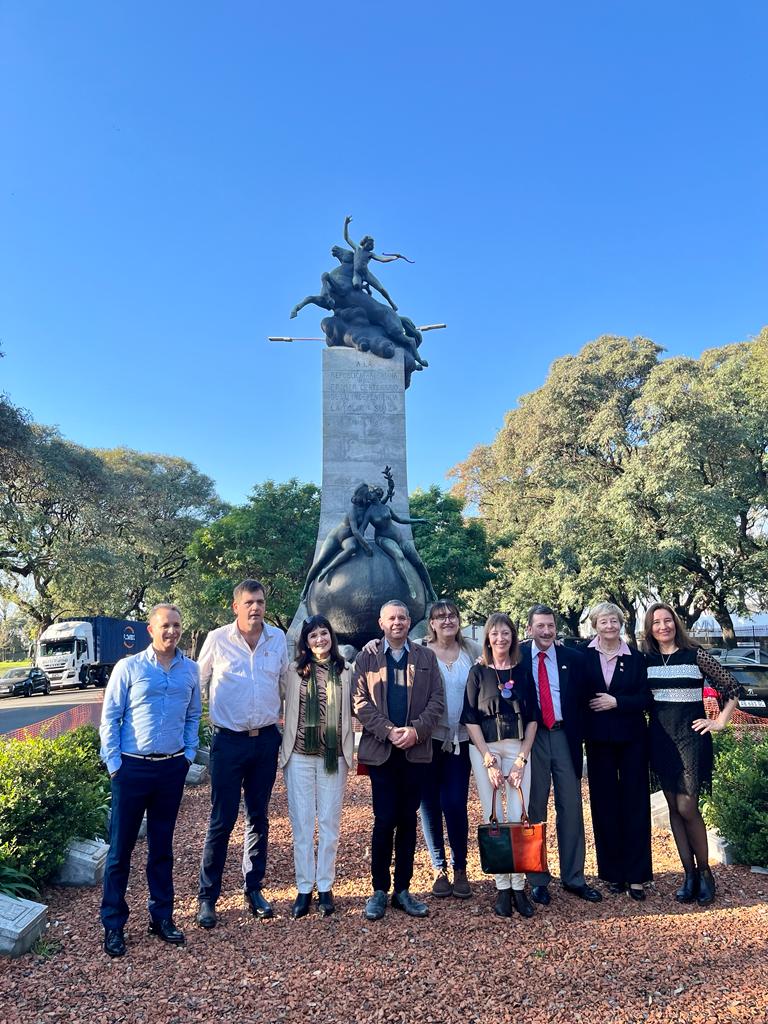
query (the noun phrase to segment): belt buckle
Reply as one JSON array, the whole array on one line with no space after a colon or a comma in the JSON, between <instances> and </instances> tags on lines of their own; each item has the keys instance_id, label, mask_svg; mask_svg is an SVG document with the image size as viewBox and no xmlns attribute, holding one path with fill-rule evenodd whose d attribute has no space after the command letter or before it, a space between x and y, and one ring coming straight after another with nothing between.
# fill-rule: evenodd
<instances>
[{"instance_id":1,"label":"belt buckle","mask_svg":"<svg viewBox=\"0 0 768 1024\"><path fill-rule=\"evenodd\" d=\"M257 729L252 729L248 730L248 736L250 737L254 737L258 736L260 732L260 728L255 728Z\"/></svg>"}]
</instances>

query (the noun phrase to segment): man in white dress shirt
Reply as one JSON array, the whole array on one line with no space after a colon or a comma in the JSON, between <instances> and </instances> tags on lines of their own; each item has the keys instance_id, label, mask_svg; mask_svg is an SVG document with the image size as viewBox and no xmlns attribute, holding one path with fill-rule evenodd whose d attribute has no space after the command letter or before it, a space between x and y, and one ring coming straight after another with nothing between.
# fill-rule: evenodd
<instances>
[{"instance_id":1,"label":"man in white dress shirt","mask_svg":"<svg viewBox=\"0 0 768 1024\"><path fill-rule=\"evenodd\" d=\"M276 774L281 737L277 725L280 713L280 680L288 665L286 637L282 631L265 623L266 596L261 582L248 578L233 590L234 623L209 632L199 657L200 681L203 694L208 696L213 735L211 743L211 814L200 867L198 925L210 929L217 923L216 909L230 835L238 818L241 794L245 805L245 830L243 866L245 904L260 919L272 917L272 908L261 892L266 869L268 832L268 807Z\"/></svg>"}]
</instances>

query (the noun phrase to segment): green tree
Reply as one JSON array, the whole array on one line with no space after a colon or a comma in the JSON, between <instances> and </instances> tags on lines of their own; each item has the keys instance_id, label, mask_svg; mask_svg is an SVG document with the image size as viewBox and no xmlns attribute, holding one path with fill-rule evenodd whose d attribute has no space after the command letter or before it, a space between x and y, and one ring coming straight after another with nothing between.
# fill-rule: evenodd
<instances>
[{"instance_id":1,"label":"green tree","mask_svg":"<svg viewBox=\"0 0 768 1024\"><path fill-rule=\"evenodd\" d=\"M765 528L768 509L768 392L754 386L753 344L742 343L705 351L698 360L679 358L664 361L650 375L637 408L643 442L623 482L623 497L629 510L625 538L649 569L660 592L673 595L689 620L709 608L720 624L726 644L736 645L731 612L747 613L755 600L764 600L768 589L768 539Z\"/></svg>"},{"instance_id":2,"label":"green tree","mask_svg":"<svg viewBox=\"0 0 768 1024\"><path fill-rule=\"evenodd\" d=\"M491 446L480 446L453 473L457 480L455 493L465 501L476 505L492 539L497 542L499 568L490 594L520 620L532 603L543 600L557 608L572 631L577 631L583 608L595 600L609 598L625 609L633 632L634 598L646 588L630 545L623 541L612 499L613 488L622 477L640 441L634 405L662 350L647 339L605 336L585 346L579 354L556 360L543 387L521 398L518 407L508 413L501 431Z\"/></svg>"},{"instance_id":3,"label":"green tree","mask_svg":"<svg viewBox=\"0 0 768 1024\"><path fill-rule=\"evenodd\" d=\"M409 496L410 516L427 518L429 524L418 524L413 527L414 538L421 556L428 568L435 592L440 596L449 596L466 612L473 602L469 594L482 588L493 578L490 567L493 551L482 522L476 518L463 516L463 502L453 495L443 492L436 484L425 491L417 490Z\"/></svg>"},{"instance_id":4,"label":"green tree","mask_svg":"<svg viewBox=\"0 0 768 1024\"><path fill-rule=\"evenodd\" d=\"M517 615L532 601L540 598L558 607L573 630L585 608L599 599L611 599L627 612L629 632L634 632L635 600L657 593L672 602L689 625L708 607L717 617L727 642L735 642L731 612L745 610L768 589L766 551L768 392L757 385L755 343L726 346L703 353L700 359L658 360L660 349L647 339L601 338L589 344L576 356L556 360L543 387L520 400L492 445L475 450L456 471L458 495L476 503L501 551L496 590Z\"/></svg>"},{"instance_id":5,"label":"green tree","mask_svg":"<svg viewBox=\"0 0 768 1024\"><path fill-rule=\"evenodd\" d=\"M98 536L101 525L102 497L106 486L103 462L96 454L63 439L53 429L32 425L23 446L16 448L0 479L0 595L12 601L33 618L39 627L44 627L52 621L58 611L55 590L56 576L78 561L83 550Z\"/></svg>"},{"instance_id":6,"label":"green tree","mask_svg":"<svg viewBox=\"0 0 768 1024\"><path fill-rule=\"evenodd\" d=\"M246 504L232 510L216 522L199 530L192 541L189 550L199 601L186 609L192 622L200 622L205 629L215 619L218 626L231 619L231 590L243 578L256 578L264 583L267 594L267 619L283 629L287 629L300 600L300 595L312 558L318 529L320 508L320 490L312 483L301 483L294 478L285 483L277 484L270 480L255 486Z\"/></svg>"},{"instance_id":7,"label":"green tree","mask_svg":"<svg viewBox=\"0 0 768 1024\"><path fill-rule=\"evenodd\" d=\"M141 616L155 600L166 600L174 585L184 575L189 559L188 548L198 528L214 521L223 510L210 478L199 472L193 464L179 457L117 449L98 451L105 473L105 489L101 499L102 520L99 532L82 550L78 559L71 561L55 582L59 608L77 610L82 614L109 614L121 617Z\"/></svg>"}]
</instances>

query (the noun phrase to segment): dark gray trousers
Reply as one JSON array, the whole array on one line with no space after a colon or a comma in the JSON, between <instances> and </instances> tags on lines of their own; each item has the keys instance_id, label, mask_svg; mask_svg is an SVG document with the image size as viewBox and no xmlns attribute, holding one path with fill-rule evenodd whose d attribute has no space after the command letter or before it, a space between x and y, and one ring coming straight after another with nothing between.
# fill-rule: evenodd
<instances>
[{"instance_id":1,"label":"dark gray trousers","mask_svg":"<svg viewBox=\"0 0 768 1024\"><path fill-rule=\"evenodd\" d=\"M569 886L580 886L584 884L585 840L581 788L581 783L575 772L566 736L563 730L551 731L540 725L531 752L531 779L530 802L528 810L531 822L545 821L551 784L554 784L554 796L560 873L562 884ZM548 885L552 878L550 873L535 872L528 875L530 885Z\"/></svg>"}]
</instances>

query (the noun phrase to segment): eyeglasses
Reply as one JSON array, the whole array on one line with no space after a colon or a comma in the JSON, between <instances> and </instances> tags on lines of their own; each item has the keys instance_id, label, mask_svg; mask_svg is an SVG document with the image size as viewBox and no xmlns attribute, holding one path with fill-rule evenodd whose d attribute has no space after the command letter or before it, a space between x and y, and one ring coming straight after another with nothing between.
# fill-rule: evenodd
<instances>
[{"instance_id":1,"label":"eyeglasses","mask_svg":"<svg viewBox=\"0 0 768 1024\"><path fill-rule=\"evenodd\" d=\"M434 621L449 621L458 619L457 614L452 612L448 612L443 614L439 614L432 617Z\"/></svg>"}]
</instances>

